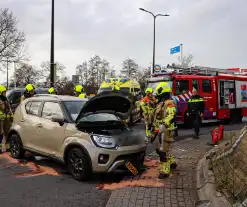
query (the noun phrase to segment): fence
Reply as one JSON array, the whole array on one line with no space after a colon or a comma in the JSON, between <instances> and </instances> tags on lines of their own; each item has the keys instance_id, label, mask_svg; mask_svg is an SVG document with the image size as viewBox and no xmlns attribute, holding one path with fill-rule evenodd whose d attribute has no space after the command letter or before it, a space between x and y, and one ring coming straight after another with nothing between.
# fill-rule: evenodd
<instances>
[{"instance_id":1,"label":"fence","mask_svg":"<svg viewBox=\"0 0 247 207\"><path fill-rule=\"evenodd\" d=\"M217 151L211 158L211 165L214 172L218 190L224 194L231 204L237 203L241 203L243 206L247 206L243 203L246 202L247 196L247 126L239 132L233 132L229 134L229 141L224 145L219 146Z\"/></svg>"}]
</instances>

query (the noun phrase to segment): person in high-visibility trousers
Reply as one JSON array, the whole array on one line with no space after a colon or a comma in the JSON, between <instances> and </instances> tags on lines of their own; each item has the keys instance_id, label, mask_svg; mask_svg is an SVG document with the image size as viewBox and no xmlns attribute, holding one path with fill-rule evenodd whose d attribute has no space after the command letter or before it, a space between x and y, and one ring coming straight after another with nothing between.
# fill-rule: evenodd
<instances>
[{"instance_id":1,"label":"person in high-visibility trousers","mask_svg":"<svg viewBox=\"0 0 247 207\"><path fill-rule=\"evenodd\" d=\"M148 139L152 137L153 135L152 130L151 130L154 116L155 106L156 104L156 100L154 96L153 95L153 89L151 88L147 88L145 91L146 96L141 100L141 103L140 103L143 114L144 120L145 120L146 132L146 136Z\"/></svg>"},{"instance_id":2,"label":"person in high-visibility trousers","mask_svg":"<svg viewBox=\"0 0 247 207\"><path fill-rule=\"evenodd\" d=\"M10 104L7 98L6 99L6 94L7 90L5 86L1 85L0 86L0 153L2 153L3 149L2 143L4 138L5 142L5 147L6 151L8 151L10 147L8 142L7 141L8 133L10 128L12 124L13 118L13 114L11 109Z\"/></svg>"},{"instance_id":3,"label":"person in high-visibility trousers","mask_svg":"<svg viewBox=\"0 0 247 207\"><path fill-rule=\"evenodd\" d=\"M21 102L28 98L33 97L35 94L35 88L33 84L27 84L25 88L26 89L23 96L21 98Z\"/></svg>"},{"instance_id":4,"label":"person in high-visibility trousers","mask_svg":"<svg viewBox=\"0 0 247 207\"><path fill-rule=\"evenodd\" d=\"M52 87L48 89L48 93L51 94L56 95L57 93L54 87Z\"/></svg>"},{"instance_id":5,"label":"person in high-visibility trousers","mask_svg":"<svg viewBox=\"0 0 247 207\"><path fill-rule=\"evenodd\" d=\"M155 136L151 142L153 142L157 136L159 139L156 151L160 158L160 171L159 178L162 179L170 176L171 168L176 168L177 166L173 156L170 155L171 146L174 140L175 135L176 125L174 121L176 113L176 105L171 95L171 88L167 82L162 82L157 85L156 90L156 95L158 96L158 100L155 111L154 119L155 131Z\"/></svg>"},{"instance_id":6,"label":"person in high-visibility trousers","mask_svg":"<svg viewBox=\"0 0 247 207\"><path fill-rule=\"evenodd\" d=\"M84 89L82 85L76 85L75 88L75 93L77 97L82 98L87 98L87 96L84 92Z\"/></svg>"}]
</instances>

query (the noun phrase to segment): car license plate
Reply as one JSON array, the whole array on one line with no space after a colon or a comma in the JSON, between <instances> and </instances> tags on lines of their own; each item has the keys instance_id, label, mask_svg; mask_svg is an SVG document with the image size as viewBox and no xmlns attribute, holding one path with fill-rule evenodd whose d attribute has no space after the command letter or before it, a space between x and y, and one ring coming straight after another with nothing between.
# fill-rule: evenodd
<instances>
[{"instance_id":1,"label":"car license plate","mask_svg":"<svg viewBox=\"0 0 247 207\"><path fill-rule=\"evenodd\" d=\"M134 165L130 162L129 161L125 163L125 165L130 172L134 175L138 175L138 171Z\"/></svg>"}]
</instances>

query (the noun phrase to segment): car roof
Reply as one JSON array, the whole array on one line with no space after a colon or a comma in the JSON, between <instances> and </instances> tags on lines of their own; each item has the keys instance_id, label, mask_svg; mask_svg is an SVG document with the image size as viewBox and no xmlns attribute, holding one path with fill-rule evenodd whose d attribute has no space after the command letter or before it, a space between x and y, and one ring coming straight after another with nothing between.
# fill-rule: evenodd
<instances>
[{"instance_id":1,"label":"car roof","mask_svg":"<svg viewBox=\"0 0 247 207\"><path fill-rule=\"evenodd\" d=\"M44 101L42 100L47 100L52 101L50 100L66 101L88 101L88 99L86 98L81 98L73 96L64 95L60 95L44 94L38 94L33 97L32 97L27 100L39 100Z\"/></svg>"}]
</instances>

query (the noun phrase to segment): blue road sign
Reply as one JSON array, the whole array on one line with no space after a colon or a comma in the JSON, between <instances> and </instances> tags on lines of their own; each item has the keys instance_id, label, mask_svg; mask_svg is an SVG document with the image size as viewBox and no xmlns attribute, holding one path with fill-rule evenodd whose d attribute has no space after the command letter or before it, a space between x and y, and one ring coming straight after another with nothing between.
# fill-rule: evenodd
<instances>
[{"instance_id":1,"label":"blue road sign","mask_svg":"<svg viewBox=\"0 0 247 207\"><path fill-rule=\"evenodd\" d=\"M173 54L181 52L180 51L180 46L177 46L170 49L170 54Z\"/></svg>"}]
</instances>

